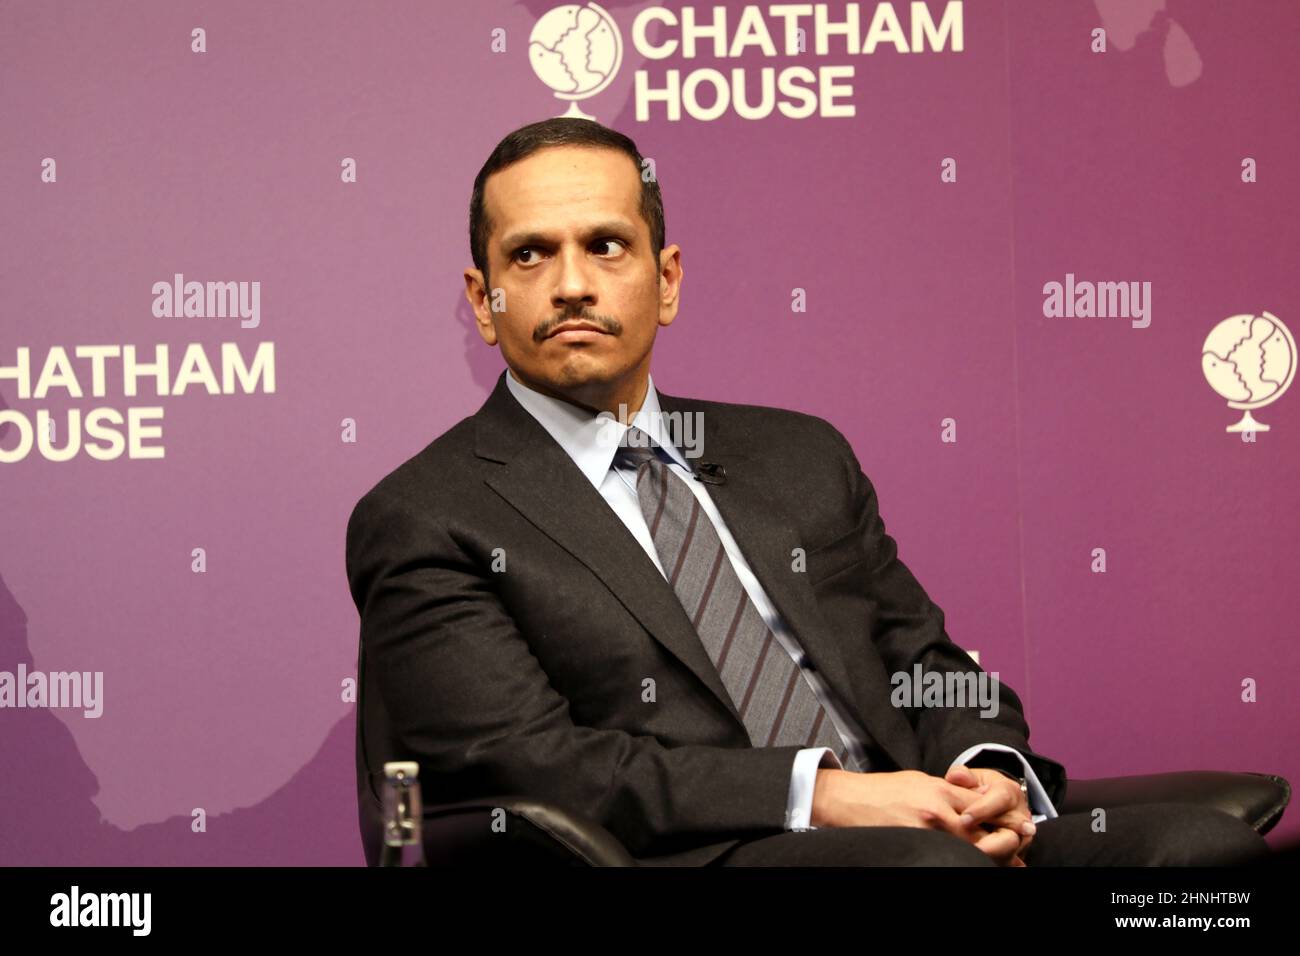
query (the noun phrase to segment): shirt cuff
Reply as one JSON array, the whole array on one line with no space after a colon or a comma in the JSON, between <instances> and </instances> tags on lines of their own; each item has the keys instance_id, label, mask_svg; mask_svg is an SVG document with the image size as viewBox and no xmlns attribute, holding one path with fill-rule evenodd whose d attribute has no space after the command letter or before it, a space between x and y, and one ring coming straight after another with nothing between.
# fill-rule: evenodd
<instances>
[{"instance_id":1,"label":"shirt cuff","mask_svg":"<svg viewBox=\"0 0 1300 956\"><path fill-rule=\"evenodd\" d=\"M1028 790L1028 801L1031 812L1031 819L1036 825L1044 820L1058 817L1058 813L1049 799L1044 788L1026 758L1014 748L1003 744L994 743L976 744L964 751L954 759L950 767L965 763L980 752L987 749L1005 752L1015 755L1021 761Z\"/></svg>"},{"instance_id":2,"label":"shirt cuff","mask_svg":"<svg viewBox=\"0 0 1300 956\"><path fill-rule=\"evenodd\" d=\"M816 771L821 768L843 769L842 764L830 747L815 747L798 750L794 760L787 804L785 829L793 831L802 831L818 829L810 823L811 811L816 780Z\"/></svg>"}]
</instances>

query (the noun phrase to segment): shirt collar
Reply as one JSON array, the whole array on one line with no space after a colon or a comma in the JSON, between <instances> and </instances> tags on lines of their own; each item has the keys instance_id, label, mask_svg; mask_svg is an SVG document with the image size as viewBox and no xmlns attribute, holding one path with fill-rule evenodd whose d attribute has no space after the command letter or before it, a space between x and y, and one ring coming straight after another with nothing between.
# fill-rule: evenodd
<instances>
[{"instance_id":1,"label":"shirt collar","mask_svg":"<svg viewBox=\"0 0 1300 956\"><path fill-rule=\"evenodd\" d=\"M541 393L517 381L508 369L505 373L507 386L514 397L546 430L570 457L595 488L599 489L611 467L618 443L627 429L610 416L601 417L566 401ZM647 393L641 407L632 420L632 425L645 432L668 453L673 460L685 468L690 469L682 453L667 437L652 376L648 375Z\"/></svg>"}]
</instances>

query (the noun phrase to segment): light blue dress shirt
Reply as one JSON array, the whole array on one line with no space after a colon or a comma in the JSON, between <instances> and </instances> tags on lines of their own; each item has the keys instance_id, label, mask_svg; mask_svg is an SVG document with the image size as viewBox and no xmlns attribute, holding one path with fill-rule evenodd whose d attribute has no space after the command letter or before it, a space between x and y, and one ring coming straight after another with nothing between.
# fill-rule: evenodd
<instances>
[{"instance_id":1,"label":"light blue dress shirt","mask_svg":"<svg viewBox=\"0 0 1300 956\"><path fill-rule=\"evenodd\" d=\"M611 428L619 435L626 430L622 425L519 383L508 370L505 378L511 393L560 445L624 523L667 581L660 559L642 513L636 489L636 469L621 460L615 463L616 443L609 440ZM673 460L668 464L693 492L715 528L734 569L751 601L786 652L790 655L832 719L850 755L852 771L868 765L862 740L868 736L852 716L844 711L818 671L814 668L757 580L709 495L706 482L696 481L682 453L661 428L662 418L652 376L648 376L647 395L631 424L652 437ZM809 823L817 769L821 767L845 769L835 752L826 746L801 749L794 759L787 805L786 828L790 830L818 829ZM971 746L953 761L952 766L963 763L987 748L1018 755L1024 769L1032 818L1035 824L1058 814L1027 760L1013 748L996 742Z\"/></svg>"}]
</instances>

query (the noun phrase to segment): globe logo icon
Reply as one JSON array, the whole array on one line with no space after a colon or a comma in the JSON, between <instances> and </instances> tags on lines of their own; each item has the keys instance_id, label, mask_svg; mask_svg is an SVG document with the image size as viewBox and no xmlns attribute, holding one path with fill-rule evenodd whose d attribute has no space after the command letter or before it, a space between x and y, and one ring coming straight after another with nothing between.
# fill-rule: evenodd
<instances>
[{"instance_id":1,"label":"globe logo icon","mask_svg":"<svg viewBox=\"0 0 1300 956\"><path fill-rule=\"evenodd\" d=\"M616 24L607 11L594 3L560 5L547 12L536 23L529 38L529 59L534 72L559 98L571 102L563 116L595 120L578 107L578 101L595 95L604 90L617 74L622 58L622 39Z\"/></svg>"},{"instance_id":2,"label":"globe logo icon","mask_svg":"<svg viewBox=\"0 0 1300 956\"><path fill-rule=\"evenodd\" d=\"M1297 363L1297 346L1290 330L1275 316L1266 311L1257 316L1248 314L1232 316L1216 325L1204 342L1202 360L1203 373L1212 388L1227 401L1229 408L1245 410L1241 420L1225 429L1229 432L1268 431L1270 426L1255 421L1249 411L1275 402L1290 386L1295 376Z\"/></svg>"}]
</instances>

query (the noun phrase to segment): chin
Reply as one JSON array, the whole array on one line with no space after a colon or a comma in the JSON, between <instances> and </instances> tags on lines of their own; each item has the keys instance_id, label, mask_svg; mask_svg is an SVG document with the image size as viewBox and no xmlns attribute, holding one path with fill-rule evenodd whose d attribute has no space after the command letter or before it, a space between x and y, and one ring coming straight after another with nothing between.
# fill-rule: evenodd
<instances>
[{"instance_id":1,"label":"chin","mask_svg":"<svg viewBox=\"0 0 1300 956\"><path fill-rule=\"evenodd\" d=\"M621 371L618 365L605 358L598 358L589 354L584 350L576 350L561 361L555 371L555 378L577 384L585 381L604 382L617 378Z\"/></svg>"}]
</instances>

